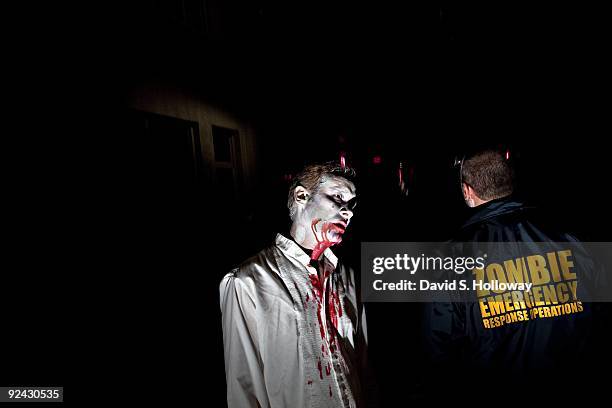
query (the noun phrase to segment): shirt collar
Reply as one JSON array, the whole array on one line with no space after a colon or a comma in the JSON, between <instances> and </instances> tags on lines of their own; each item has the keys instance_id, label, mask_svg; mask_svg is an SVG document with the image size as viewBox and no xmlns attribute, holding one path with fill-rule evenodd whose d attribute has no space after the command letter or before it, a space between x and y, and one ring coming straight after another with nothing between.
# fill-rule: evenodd
<instances>
[{"instance_id":1,"label":"shirt collar","mask_svg":"<svg viewBox=\"0 0 612 408\"><path fill-rule=\"evenodd\" d=\"M305 266L308 266L310 263L310 256L303 251L293 240L289 239L278 233L275 240L275 245L285 253L290 256L296 259ZM323 254L326 259L335 269L337 265L338 259L335 255L328 247Z\"/></svg>"}]
</instances>

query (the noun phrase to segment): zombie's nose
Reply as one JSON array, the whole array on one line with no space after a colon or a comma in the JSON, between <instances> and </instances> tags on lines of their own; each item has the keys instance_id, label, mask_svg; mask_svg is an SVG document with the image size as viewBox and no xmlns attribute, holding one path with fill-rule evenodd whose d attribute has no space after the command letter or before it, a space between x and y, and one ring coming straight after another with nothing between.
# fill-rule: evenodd
<instances>
[{"instance_id":1,"label":"zombie's nose","mask_svg":"<svg viewBox=\"0 0 612 408\"><path fill-rule=\"evenodd\" d=\"M346 220L347 227L353 215L353 212L350 210L346 208L342 208L340 211L341 216Z\"/></svg>"}]
</instances>

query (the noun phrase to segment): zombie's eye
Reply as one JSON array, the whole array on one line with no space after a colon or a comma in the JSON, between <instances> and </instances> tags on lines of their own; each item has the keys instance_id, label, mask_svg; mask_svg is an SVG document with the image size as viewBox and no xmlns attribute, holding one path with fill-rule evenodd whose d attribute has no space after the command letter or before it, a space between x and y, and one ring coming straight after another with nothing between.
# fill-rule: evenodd
<instances>
[{"instance_id":1,"label":"zombie's eye","mask_svg":"<svg viewBox=\"0 0 612 408\"><path fill-rule=\"evenodd\" d=\"M343 205L343 203L342 198L340 194L334 194L332 195L328 195L327 197L332 201L338 205Z\"/></svg>"}]
</instances>

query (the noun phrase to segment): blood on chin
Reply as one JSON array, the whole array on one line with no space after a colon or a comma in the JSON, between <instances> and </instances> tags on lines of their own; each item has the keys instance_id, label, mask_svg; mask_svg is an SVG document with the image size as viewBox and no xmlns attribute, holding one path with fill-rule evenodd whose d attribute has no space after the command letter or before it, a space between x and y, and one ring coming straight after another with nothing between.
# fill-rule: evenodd
<instances>
[{"instance_id":1,"label":"blood on chin","mask_svg":"<svg viewBox=\"0 0 612 408\"><path fill-rule=\"evenodd\" d=\"M344 232L344 228L330 222L324 222L320 230L321 240L318 239L316 225L322 220L313 218L311 227L317 243L312 253L311 258L314 259L319 259L322 253L328 248L341 242L342 242L342 235Z\"/></svg>"}]
</instances>

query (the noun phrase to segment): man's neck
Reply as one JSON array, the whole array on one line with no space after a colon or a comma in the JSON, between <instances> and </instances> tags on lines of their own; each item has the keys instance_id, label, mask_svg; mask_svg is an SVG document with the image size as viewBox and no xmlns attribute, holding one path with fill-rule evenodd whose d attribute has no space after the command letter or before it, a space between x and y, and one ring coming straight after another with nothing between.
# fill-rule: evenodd
<instances>
[{"instance_id":1,"label":"man's neck","mask_svg":"<svg viewBox=\"0 0 612 408\"><path fill-rule=\"evenodd\" d=\"M312 239L308 239L309 235L311 238L311 231L310 227L303 226L293 223L290 228L289 235L293 241L297 243L301 248L307 249L311 251L315 248L316 242Z\"/></svg>"},{"instance_id":2,"label":"man's neck","mask_svg":"<svg viewBox=\"0 0 612 408\"><path fill-rule=\"evenodd\" d=\"M478 207L489 202L490 200L482 200L477 197L475 197L474 200L474 207Z\"/></svg>"},{"instance_id":3,"label":"man's neck","mask_svg":"<svg viewBox=\"0 0 612 408\"><path fill-rule=\"evenodd\" d=\"M307 237L309 236L305 231L304 233L305 228L294 223L291 227L290 232L290 236L293 241L308 254L313 262L316 263L322 258L324 251L332 245L330 241L314 242L306 238L299 240L303 236Z\"/></svg>"},{"instance_id":4,"label":"man's neck","mask_svg":"<svg viewBox=\"0 0 612 408\"><path fill-rule=\"evenodd\" d=\"M289 234L289 238L299 246L304 252L310 256L311 256L312 252L312 249L309 249L301 244L302 243L298 242L292 234Z\"/></svg>"}]
</instances>

